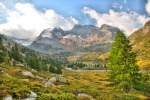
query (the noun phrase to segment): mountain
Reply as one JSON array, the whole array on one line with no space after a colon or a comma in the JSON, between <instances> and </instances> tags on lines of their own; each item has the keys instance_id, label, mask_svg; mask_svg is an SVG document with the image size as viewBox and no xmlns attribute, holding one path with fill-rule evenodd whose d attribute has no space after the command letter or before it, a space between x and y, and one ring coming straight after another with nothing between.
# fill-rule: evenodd
<instances>
[{"instance_id":1,"label":"mountain","mask_svg":"<svg viewBox=\"0 0 150 100\"><path fill-rule=\"evenodd\" d=\"M138 64L143 67L145 68L149 66L150 66L150 21L147 21L149 22L145 22L147 23L140 29L131 34L131 36L129 38L133 46L133 50L137 52L138 56Z\"/></svg>"},{"instance_id":2,"label":"mountain","mask_svg":"<svg viewBox=\"0 0 150 100\"><path fill-rule=\"evenodd\" d=\"M48 28L49 29L45 29L41 32L40 36L37 37L35 41L33 41L33 42L29 47L35 50L41 51L45 50L43 51L54 50L62 50L61 46L59 42L59 38L63 37L65 35L64 31L60 28L56 28L52 29Z\"/></svg>"},{"instance_id":3,"label":"mountain","mask_svg":"<svg viewBox=\"0 0 150 100\"><path fill-rule=\"evenodd\" d=\"M74 52L83 51L95 51L98 49L93 49L100 45L103 50L106 46L109 50L110 49L110 45L113 41L115 37L117 30L120 30L116 27L114 27L104 24L99 28L98 27L91 25L75 25L72 30L65 31L60 28L56 28L52 29L49 28L42 31L41 33L29 47L35 50L41 51L43 52L47 52L54 51L52 52L63 51L76 51ZM103 45L104 47L104 48L102 47ZM90 47L92 46L93 48ZM106 51L108 51L107 49Z\"/></svg>"}]
</instances>

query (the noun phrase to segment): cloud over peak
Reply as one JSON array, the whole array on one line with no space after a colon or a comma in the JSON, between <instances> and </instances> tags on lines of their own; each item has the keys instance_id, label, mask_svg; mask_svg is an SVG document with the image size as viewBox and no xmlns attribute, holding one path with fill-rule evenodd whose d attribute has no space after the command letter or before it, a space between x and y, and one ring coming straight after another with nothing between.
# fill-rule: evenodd
<instances>
[{"instance_id":1,"label":"cloud over peak","mask_svg":"<svg viewBox=\"0 0 150 100\"><path fill-rule=\"evenodd\" d=\"M100 27L103 24L107 24L113 26L115 26L125 31L126 35L128 35L129 36L132 32L136 30L140 27L145 24L146 21L150 20L150 18L146 18L146 17L137 13L133 11L127 12L129 13L121 11L120 12L116 12L113 10L109 10L109 12L107 13L101 13L97 12L94 10L88 7L84 7L83 10L84 14L86 14L90 17L96 21L96 26Z\"/></svg>"},{"instance_id":2,"label":"cloud over peak","mask_svg":"<svg viewBox=\"0 0 150 100\"><path fill-rule=\"evenodd\" d=\"M78 20L77 20L71 16L66 18L61 15L60 15L53 10L49 9L50 10L45 10L45 12L44 13L37 10L32 4L28 3L23 3L25 4L19 3L17 3L14 8L14 10L9 10L8 8L6 12L5 12L7 16L6 19L6 23L0 24L0 33L11 36L19 38L24 38L24 39L28 38L33 40L33 39L37 37L43 29L48 28L59 27L65 30L69 30L70 29L76 24L78 24ZM0 7L5 8L4 4L0 3Z\"/></svg>"}]
</instances>

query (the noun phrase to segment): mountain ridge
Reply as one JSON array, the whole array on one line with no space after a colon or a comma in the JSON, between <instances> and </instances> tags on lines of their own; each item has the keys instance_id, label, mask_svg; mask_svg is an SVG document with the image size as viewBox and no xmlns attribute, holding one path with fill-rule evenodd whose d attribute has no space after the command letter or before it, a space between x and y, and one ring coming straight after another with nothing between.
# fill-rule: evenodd
<instances>
[{"instance_id":1,"label":"mountain ridge","mask_svg":"<svg viewBox=\"0 0 150 100\"><path fill-rule=\"evenodd\" d=\"M150 21L146 22L144 26L138 30L132 33L129 37L130 40L132 45L133 45L133 50L137 53L138 57L137 58L139 66L142 66L144 68L148 68L148 67L150 64Z\"/></svg>"},{"instance_id":2,"label":"mountain ridge","mask_svg":"<svg viewBox=\"0 0 150 100\"><path fill-rule=\"evenodd\" d=\"M41 33L29 47L35 50L39 51L48 52L53 50L58 51L81 51L86 47L98 44L107 44L105 45L112 43L115 37L116 32L120 29L116 27L115 27L105 24L103 24L99 29L98 27L91 25L75 25L71 30L65 31L60 28L56 28L52 29L48 28L49 29L44 29Z\"/></svg>"}]
</instances>

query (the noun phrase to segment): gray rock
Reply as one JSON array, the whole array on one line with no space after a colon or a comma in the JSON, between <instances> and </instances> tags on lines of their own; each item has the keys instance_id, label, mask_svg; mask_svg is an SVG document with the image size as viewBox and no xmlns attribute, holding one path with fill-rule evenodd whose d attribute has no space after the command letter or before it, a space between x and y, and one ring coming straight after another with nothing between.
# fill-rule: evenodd
<instances>
[{"instance_id":1,"label":"gray rock","mask_svg":"<svg viewBox=\"0 0 150 100\"><path fill-rule=\"evenodd\" d=\"M46 79L42 77L38 76L35 76L35 77L38 81L45 82L46 82Z\"/></svg>"},{"instance_id":2,"label":"gray rock","mask_svg":"<svg viewBox=\"0 0 150 100\"><path fill-rule=\"evenodd\" d=\"M32 98L36 98L37 96L37 94L35 92L31 91L30 96Z\"/></svg>"},{"instance_id":3,"label":"gray rock","mask_svg":"<svg viewBox=\"0 0 150 100\"><path fill-rule=\"evenodd\" d=\"M78 97L85 98L89 98L90 100L94 100L91 96L85 93L80 93L79 92Z\"/></svg>"},{"instance_id":4,"label":"gray rock","mask_svg":"<svg viewBox=\"0 0 150 100\"><path fill-rule=\"evenodd\" d=\"M53 78L49 79L49 82L56 82L57 81L56 77L51 77Z\"/></svg>"},{"instance_id":5,"label":"gray rock","mask_svg":"<svg viewBox=\"0 0 150 100\"><path fill-rule=\"evenodd\" d=\"M30 94L30 98L23 99L26 100L36 100L37 94L35 92L31 91Z\"/></svg>"},{"instance_id":6,"label":"gray rock","mask_svg":"<svg viewBox=\"0 0 150 100\"><path fill-rule=\"evenodd\" d=\"M2 100L13 100L11 95L7 95L9 96L4 97Z\"/></svg>"},{"instance_id":7,"label":"gray rock","mask_svg":"<svg viewBox=\"0 0 150 100\"><path fill-rule=\"evenodd\" d=\"M43 85L46 87L54 87L55 85L51 82L47 82Z\"/></svg>"},{"instance_id":8,"label":"gray rock","mask_svg":"<svg viewBox=\"0 0 150 100\"><path fill-rule=\"evenodd\" d=\"M24 76L28 76L34 78L34 76L31 72L27 71L22 71L22 73Z\"/></svg>"},{"instance_id":9,"label":"gray rock","mask_svg":"<svg viewBox=\"0 0 150 100\"><path fill-rule=\"evenodd\" d=\"M49 82L67 82L65 78L58 76L54 76L56 77L52 77L50 80L49 78Z\"/></svg>"}]
</instances>

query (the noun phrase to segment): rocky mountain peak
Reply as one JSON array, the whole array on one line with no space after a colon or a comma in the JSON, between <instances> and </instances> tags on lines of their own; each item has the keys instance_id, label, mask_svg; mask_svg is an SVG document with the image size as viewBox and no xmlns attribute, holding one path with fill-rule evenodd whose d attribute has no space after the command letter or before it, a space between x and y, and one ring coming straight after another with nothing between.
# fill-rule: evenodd
<instances>
[{"instance_id":1,"label":"rocky mountain peak","mask_svg":"<svg viewBox=\"0 0 150 100\"><path fill-rule=\"evenodd\" d=\"M74 26L73 29L77 29L82 27L82 25L78 24Z\"/></svg>"},{"instance_id":2,"label":"rocky mountain peak","mask_svg":"<svg viewBox=\"0 0 150 100\"><path fill-rule=\"evenodd\" d=\"M149 21L145 23L144 27L142 28L143 34L145 34L150 33L150 19Z\"/></svg>"},{"instance_id":3,"label":"rocky mountain peak","mask_svg":"<svg viewBox=\"0 0 150 100\"><path fill-rule=\"evenodd\" d=\"M111 26L106 24L102 24L100 28L101 29L108 29L115 28Z\"/></svg>"},{"instance_id":4,"label":"rocky mountain peak","mask_svg":"<svg viewBox=\"0 0 150 100\"><path fill-rule=\"evenodd\" d=\"M52 31L55 32L63 32L63 30L59 27L54 28Z\"/></svg>"},{"instance_id":5,"label":"rocky mountain peak","mask_svg":"<svg viewBox=\"0 0 150 100\"><path fill-rule=\"evenodd\" d=\"M60 38L65 35L64 31L60 28L52 28L54 29L50 28L46 28L48 29L44 29L41 33L39 37L42 38Z\"/></svg>"},{"instance_id":6,"label":"rocky mountain peak","mask_svg":"<svg viewBox=\"0 0 150 100\"><path fill-rule=\"evenodd\" d=\"M85 30L88 29L86 30L98 28L92 25L81 25L77 24L79 25L75 25L71 31L75 31L80 29L81 30Z\"/></svg>"},{"instance_id":7,"label":"rocky mountain peak","mask_svg":"<svg viewBox=\"0 0 150 100\"><path fill-rule=\"evenodd\" d=\"M150 20L146 22L144 26L150 26Z\"/></svg>"}]
</instances>

